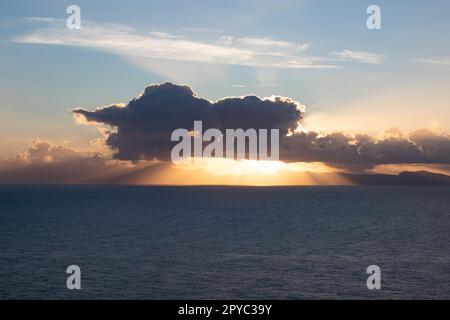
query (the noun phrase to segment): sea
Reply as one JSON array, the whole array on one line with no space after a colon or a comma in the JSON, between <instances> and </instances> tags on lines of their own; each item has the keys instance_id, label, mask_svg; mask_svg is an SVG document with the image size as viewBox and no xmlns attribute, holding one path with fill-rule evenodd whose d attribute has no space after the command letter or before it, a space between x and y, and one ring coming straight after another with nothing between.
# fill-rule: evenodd
<instances>
[{"instance_id":1,"label":"sea","mask_svg":"<svg viewBox=\"0 0 450 320\"><path fill-rule=\"evenodd\" d=\"M429 186L325 187L177 187L98 185L1 185L0 190L0 299L292 299L450 299L450 188ZM67 268L72 265L79 266L81 290L67 288ZM379 266L380 289L369 290L367 267Z\"/></svg>"}]
</instances>

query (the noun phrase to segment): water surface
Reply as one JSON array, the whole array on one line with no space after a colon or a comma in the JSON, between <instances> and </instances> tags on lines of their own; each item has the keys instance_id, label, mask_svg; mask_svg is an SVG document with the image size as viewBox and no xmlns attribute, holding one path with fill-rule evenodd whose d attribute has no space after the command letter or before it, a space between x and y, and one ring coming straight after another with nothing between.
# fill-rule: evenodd
<instances>
[{"instance_id":1,"label":"water surface","mask_svg":"<svg viewBox=\"0 0 450 320\"><path fill-rule=\"evenodd\" d=\"M284 188L216 187L152 187L84 185L76 186L35 186L0 186L0 298L67 299L92 298L149 299L263 299L386 298L450 298L450 187L288 187ZM366 286L366 267L374 263L382 268L382 291L369 291ZM66 267L73 264L80 265L82 273L82 291L71 291L66 288Z\"/></svg>"}]
</instances>

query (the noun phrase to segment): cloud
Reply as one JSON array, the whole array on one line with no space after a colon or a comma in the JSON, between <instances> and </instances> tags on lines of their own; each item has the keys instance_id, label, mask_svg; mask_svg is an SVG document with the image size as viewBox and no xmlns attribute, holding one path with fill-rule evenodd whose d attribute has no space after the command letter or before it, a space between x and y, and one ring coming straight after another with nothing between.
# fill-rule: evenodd
<instances>
[{"instance_id":1,"label":"cloud","mask_svg":"<svg viewBox=\"0 0 450 320\"><path fill-rule=\"evenodd\" d=\"M58 146L54 145L47 141L38 139L33 142L31 147L24 153L18 155L16 159L23 163L27 164L32 163L34 164L39 163L53 163L62 162L70 160L80 159L84 157L84 154L64 146Z\"/></svg>"},{"instance_id":2,"label":"cloud","mask_svg":"<svg viewBox=\"0 0 450 320\"><path fill-rule=\"evenodd\" d=\"M431 64L442 65L446 65L450 66L450 57L439 57L435 58L428 58L412 59L412 61L420 63Z\"/></svg>"},{"instance_id":3,"label":"cloud","mask_svg":"<svg viewBox=\"0 0 450 320\"><path fill-rule=\"evenodd\" d=\"M50 18L32 18L37 23L44 23L44 26L25 34L14 37L13 41L17 43L56 45L84 47L100 50L132 58L151 58L212 63L232 65L239 65L255 67L288 68L300 69L305 68L333 68L337 66L326 63L326 59L321 59L317 57L299 56L300 52L306 50L308 44L297 44L286 41L280 41L267 38L241 38L235 39L229 36L223 36L214 41L208 41L192 39L159 31L145 32L124 25L100 23L84 20L81 29L75 31L65 28L65 20Z\"/></svg>"},{"instance_id":4,"label":"cloud","mask_svg":"<svg viewBox=\"0 0 450 320\"><path fill-rule=\"evenodd\" d=\"M49 17L27 17L23 19L25 20L23 21L30 22L38 22L53 23L57 23L58 21L58 19L57 18Z\"/></svg>"},{"instance_id":5,"label":"cloud","mask_svg":"<svg viewBox=\"0 0 450 320\"><path fill-rule=\"evenodd\" d=\"M333 55L339 59L349 61L354 61L362 63L371 64L377 64L375 65L383 64L385 60L384 56L379 54L353 50L345 49L345 50L337 52L333 52Z\"/></svg>"},{"instance_id":6,"label":"cloud","mask_svg":"<svg viewBox=\"0 0 450 320\"><path fill-rule=\"evenodd\" d=\"M183 38L182 36L178 36L170 34L165 32L157 31L154 31L150 32L151 35L158 38L169 39L179 39Z\"/></svg>"},{"instance_id":7,"label":"cloud","mask_svg":"<svg viewBox=\"0 0 450 320\"><path fill-rule=\"evenodd\" d=\"M450 164L450 136L446 134L439 134L427 129L414 130L406 138L396 130L391 129L386 138L376 139L368 135L353 135L342 133L332 133L321 135L316 132L301 132L289 137L284 138L282 143L283 149L280 157L287 161L322 162L334 167L356 171L360 171L384 164ZM395 131L398 136L392 136Z\"/></svg>"},{"instance_id":8,"label":"cloud","mask_svg":"<svg viewBox=\"0 0 450 320\"><path fill-rule=\"evenodd\" d=\"M113 130L107 135L106 144L116 150L115 158L122 160L158 159L167 160L173 145L170 141L170 136L173 130L179 128L191 129L195 120L203 120L203 128L219 128L223 133L226 128L234 129L239 128L245 129L252 128L280 129L280 160L287 162L321 162L333 167L353 171L361 171L385 164L446 164L450 163L450 139L449 135L424 129L405 134L394 128L387 131L382 139L377 139L369 135L351 134L341 132L329 133L307 132L297 129L303 117L303 110L300 103L286 97L274 97L262 99L255 96L233 97L226 98L213 102L199 97L187 86L180 86L170 83L148 86L141 96L132 100L126 105L113 105L89 111L85 109L74 109L74 114L88 122L112 126Z\"/></svg>"},{"instance_id":9,"label":"cloud","mask_svg":"<svg viewBox=\"0 0 450 320\"><path fill-rule=\"evenodd\" d=\"M306 44L299 44L286 41L279 41L268 38L245 37L243 38L238 38L237 41L240 44L247 47L265 48L276 49L284 49L291 50L295 52L300 52L305 50L309 48L309 44L305 43Z\"/></svg>"},{"instance_id":10,"label":"cloud","mask_svg":"<svg viewBox=\"0 0 450 320\"><path fill-rule=\"evenodd\" d=\"M84 152L63 146L59 146L47 141L38 139L32 145L29 149L13 158L0 160L0 183L81 183L105 181L129 171L132 167L129 163L112 160L98 153L94 153Z\"/></svg>"},{"instance_id":11,"label":"cloud","mask_svg":"<svg viewBox=\"0 0 450 320\"><path fill-rule=\"evenodd\" d=\"M262 99L255 96L235 97L224 98L215 102L200 98L187 86L181 86L170 83L165 83L160 85L152 85L147 87L139 98L131 100L127 105L113 105L89 111L85 109L76 109L72 111L79 122L81 117L84 122L101 123L112 127L115 131L109 134L106 140L107 145L116 150L115 159L138 161L144 159L149 160L153 159L168 160L173 144L169 141L173 130L180 128L192 129L195 120L203 120L203 128L217 128L223 131L227 129L240 128L244 129L253 128L257 129L262 128L266 129L277 128L283 134L296 129L303 113L301 104L291 99L277 96Z\"/></svg>"}]
</instances>

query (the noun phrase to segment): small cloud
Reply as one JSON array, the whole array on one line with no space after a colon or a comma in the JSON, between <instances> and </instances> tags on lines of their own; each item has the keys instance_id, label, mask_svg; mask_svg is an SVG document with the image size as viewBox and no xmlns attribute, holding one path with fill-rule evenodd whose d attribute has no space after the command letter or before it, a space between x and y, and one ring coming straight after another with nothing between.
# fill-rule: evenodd
<instances>
[{"instance_id":1,"label":"small cloud","mask_svg":"<svg viewBox=\"0 0 450 320\"><path fill-rule=\"evenodd\" d=\"M230 36L221 36L217 42L217 43L221 45L225 45L229 46L233 44L234 40L234 37Z\"/></svg>"},{"instance_id":2,"label":"small cloud","mask_svg":"<svg viewBox=\"0 0 450 320\"><path fill-rule=\"evenodd\" d=\"M154 31L150 32L151 35L157 37L157 38L166 39L179 39L183 37L181 36L175 35L164 32L157 31Z\"/></svg>"},{"instance_id":3,"label":"small cloud","mask_svg":"<svg viewBox=\"0 0 450 320\"><path fill-rule=\"evenodd\" d=\"M384 139L401 139L403 138L403 134L402 131L397 128L394 127L384 131L383 135Z\"/></svg>"},{"instance_id":4,"label":"small cloud","mask_svg":"<svg viewBox=\"0 0 450 320\"><path fill-rule=\"evenodd\" d=\"M413 62L423 63L427 64L444 65L449 65L450 67L450 57L438 57L434 58L426 58L412 59Z\"/></svg>"},{"instance_id":5,"label":"small cloud","mask_svg":"<svg viewBox=\"0 0 450 320\"><path fill-rule=\"evenodd\" d=\"M58 21L58 19L50 17L25 17L25 21L32 22L39 22L50 23L54 23Z\"/></svg>"},{"instance_id":6,"label":"small cloud","mask_svg":"<svg viewBox=\"0 0 450 320\"><path fill-rule=\"evenodd\" d=\"M385 56L379 54L352 50L346 49L342 51L336 51L332 53L332 55L341 60L350 61L354 61L362 63L371 64L383 64L385 60Z\"/></svg>"},{"instance_id":7,"label":"small cloud","mask_svg":"<svg viewBox=\"0 0 450 320\"><path fill-rule=\"evenodd\" d=\"M309 48L309 44L305 43L303 44L299 43L295 43L287 41L280 41L269 38L245 37L237 39L237 42L244 46L253 47L265 48L276 49L284 49L296 51L303 51Z\"/></svg>"}]
</instances>

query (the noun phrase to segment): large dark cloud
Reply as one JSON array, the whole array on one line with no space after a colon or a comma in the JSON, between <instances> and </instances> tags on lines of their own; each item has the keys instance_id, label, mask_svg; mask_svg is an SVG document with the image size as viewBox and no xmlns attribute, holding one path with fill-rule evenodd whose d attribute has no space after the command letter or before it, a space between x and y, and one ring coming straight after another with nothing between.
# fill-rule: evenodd
<instances>
[{"instance_id":1,"label":"large dark cloud","mask_svg":"<svg viewBox=\"0 0 450 320\"><path fill-rule=\"evenodd\" d=\"M73 111L76 115L83 115L88 122L97 122L109 125L115 128L116 132L110 133L105 143L118 151L114 156L116 159L127 160L158 159L165 160L169 159L173 144L170 139L173 130L180 128L193 129L194 121L199 120L203 121L203 128L217 128L221 130L243 128L241 129L255 128L280 129L280 134L285 134L290 130L294 130L302 116L299 104L292 100L276 96L272 99L261 99L255 96L227 98L214 102L197 97L189 87L175 85L170 83L148 86L139 98L131 100L126 106L114 105L90 111L83 109L77 109Z\"/></svg>"},{"instance_id":2,"label":"large dark cloud","mask_svg":"<svg viewBox=\"0 0 450 320\"><path fill-rule=\"evenodd\" d=\"M84 117L88 122L96 122L109 125L116 130L107 136L106 144L116 150L115 158L123 160L157 159L168 160L173 143L169 140L172 131L178 128L192 129L195 120L202 120L204 129L211 128L225 129L250 128L280 129L280 159L289 162L324 162L333 167L355 170L363 170L381 164L408 164L413 163L446 164L450 163L450 139L448 135L434 133L424 129L413 132L407 137L400 136L396 130L390 130L390 136L380 140L367 135L351 135L343 133L333 133L322 135L316 132L297 132L293 134L303 116L299 103L288 98L276 97L269 99L261 99L255 96L228 98L213 102L197 97L189 87L165 83L166 84L148 86L140 97L131 101L126 106L114 105L90 111L83 109L77 109L73 111L75 115Z\"/></svg>"}]
</instances>

